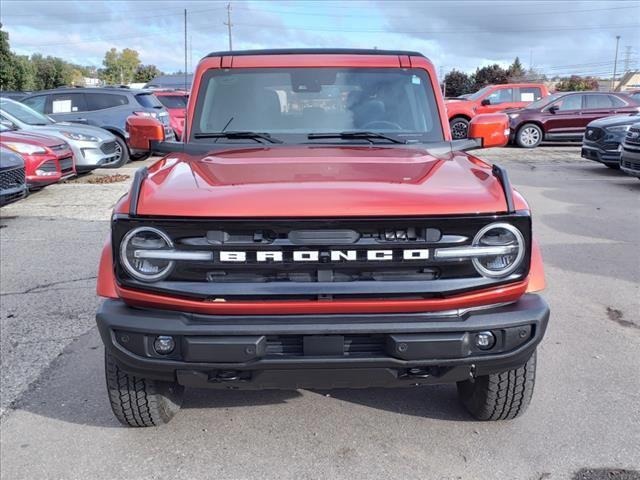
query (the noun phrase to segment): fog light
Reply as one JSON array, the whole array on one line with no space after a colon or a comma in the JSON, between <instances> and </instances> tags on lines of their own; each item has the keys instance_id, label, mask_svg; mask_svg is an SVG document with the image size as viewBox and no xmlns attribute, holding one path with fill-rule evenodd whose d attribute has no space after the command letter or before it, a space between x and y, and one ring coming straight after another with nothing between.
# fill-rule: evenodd
<instances>
[{"instance_id":1,"label":"fog light","mask_svg":"<svg viewBox=\"0 0 640 480\"><path fill-rule=\"evenodd\" d=\"M480 332L475 335L475 344L479 349L484 350L488 350L492 348L495 344L495 337L491 332L487 331L485 332Z\"/></svg>"},{"instance_id":2,"label":"fog light","mask_svg":"<svg viewBox=\"0 0 640 480\"><path fill-rule=\"evenodd\" d=\"M154 342L154 349L157 353L161 355L165 355L169 354L174 350L175 346L175 342L173 336L157 336Z\"/></svg>"}]
</instances>

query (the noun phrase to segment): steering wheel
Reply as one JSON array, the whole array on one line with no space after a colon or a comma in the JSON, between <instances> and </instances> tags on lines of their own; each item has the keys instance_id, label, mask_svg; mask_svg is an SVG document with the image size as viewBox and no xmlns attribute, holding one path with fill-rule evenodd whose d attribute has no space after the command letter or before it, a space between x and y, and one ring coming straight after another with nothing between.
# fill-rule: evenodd
<instances>
[{"instance_id":1,"label":"steering wheel","mask_svg":"<svg viewBox=\"0 0 640 480\"><path fill-rule=\"evenodd\" d=\"M374 120L366 123L361 127L364 129L372 128L373 129L378 128L382 129L387 128L394 130L402 130L402 126L394 122L383 120Z\"/></svg>"}]
</instances>

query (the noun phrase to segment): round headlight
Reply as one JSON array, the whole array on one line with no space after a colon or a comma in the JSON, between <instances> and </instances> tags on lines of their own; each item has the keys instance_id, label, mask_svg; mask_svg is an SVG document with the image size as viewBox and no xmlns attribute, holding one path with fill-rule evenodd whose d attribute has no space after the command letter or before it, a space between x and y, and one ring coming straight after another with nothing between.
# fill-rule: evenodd
<instances>
[{"instance_id":1,"label":"round headlight","mask_svg":"<svg viewBox=\"0 0 640 480\"><path fill-rule=\"evenodd\" d=\"M508 275L518 268L524 257L525 251L525 244L523 235L517 228L512 225L505 223L495 223L486 226L478 232L473 241L473 246L480 247L504 247L504 253L492 255L480 256L473 259L474 266L478 272L484 276L493 278L498 277L503 277Z\"/></svg>"},{"instance_id":2,"label":"round headlight","mask_svg":"<svg viewBox=\"0 0 640 480\"><path fill-rule=\"evenodd\" d=\"M138 227L127 233L123 239L120 248L120 254L122 265L130 275L139 280L147 282L154 282L166 277L172 270L175 262L171 260L153 258L153 255L144 255L150 251L173 249L173 244L170 238L163 232L155 228L149 227Z\"/></svg>"}]
</instances>

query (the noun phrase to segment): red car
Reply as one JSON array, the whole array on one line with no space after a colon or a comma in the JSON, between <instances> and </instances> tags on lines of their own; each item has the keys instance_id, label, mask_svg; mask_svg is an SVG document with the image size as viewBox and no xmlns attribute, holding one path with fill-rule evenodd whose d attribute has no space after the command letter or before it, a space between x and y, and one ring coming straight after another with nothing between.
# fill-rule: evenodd
<instances>
[{"instance_id":1,"label":"red car","mask_svg":"<svg viewBox=\"0 0 640 480\"><path fill-rule=\"evenodd\" d=\"M182 132L183 132L189 93L182 90L169 90L165 91L161 90L156 90L154 94L167 110L169 113L170 121L170 125L179 141L182 137Z\"/></svg>"},{"instance_id":2,"label":"red car","mask_svg":"<svg viewBox=\"0 0 640 480\"><path fill-rule=\"evenodd\" d=\"M548 96L549 92L544 84L532 83L489 85L476 92L461 99L449 99L445 101L449 122L453 139L467 138L469 122L476 114L500 112L512 108L521 108L532 102Z\"/></svg>"},{"instance_id":3,"label":"red car","mask_svg":"<svg viewBox=\"0 0 640 480\"><path fill-rule=\"evenodd\" d=\"M127 126L133 147L168 153L165 158L136 172L130 191L114 206L111 235L102 252L96 292L105 299L96 316L105 351L108 394L114 415L126 426L152 426L168 422L179 407L185 386L216 389L406 387L436 383L457 383L460 399L472 415L485 421L513 418L525 410L533 392L537 346L545 333L550 309L538 293L544 286L543 267L526 200L511 186L506 170L471 155L467 150L506 145L509 124L505 114L477 115L470 123L470 139L452 141L434 65L420 53L403 51L306 49L216 52L203 59L196 69L183 143L163 142L163 125L153 118L129 117Z\"/></svg>"},{"instance_id":4,"label":"red car","mask_svg":"<svg viewBox=\"0 0 640 480\"><path fill-rule=\"evenodd\" d=\"M0 145L18 153L24 158L27 184L30 190L34 190L76 175L75 163L73 154L68 144L57 138L24 131L15 131L2 126L0 132Z\"/></svg>"},{"instance_id":5,"label":"red car","mask_svg":"<svg viewBox=\"0 0 640 480\"><path fill-rule=\"evenodd\" d=\"M529 105L524 108L507 112L510 120L511 141L524 148L535 148L543 141L581 141L587 126L592 121L609 116L636 113L640 110L640 103L629 96L621 93L584 91L585 92L558 92L551 95Z\"/></svg>"}]
</instances>

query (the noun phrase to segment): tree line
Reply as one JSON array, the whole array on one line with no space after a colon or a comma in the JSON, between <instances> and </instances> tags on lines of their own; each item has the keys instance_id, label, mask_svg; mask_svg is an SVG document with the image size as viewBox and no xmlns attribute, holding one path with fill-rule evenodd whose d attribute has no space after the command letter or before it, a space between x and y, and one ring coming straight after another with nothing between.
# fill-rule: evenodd
<instances>
[{"instance_id":1,"label":"tree line","mask_svg":"<svg viewBox=\"0 0 640 480\"><path fill-rule=\"evenodd\" d=\"M18 55L11 51L8 33L2 30L0 25L0 91L32 91L50 89L64 86L83 85L85 77L100 79L104 83L110 85L128 84L135 82L146 83L162 73L155 65L145 65L140 61L138 51L126 48L121 51L113 48L105 53L102 68L98 68L74 64L57 57L45 56L41 54L23 55Z\"/></svg>"},{"instance_id":2,"label":"tree line","mask_svg":"<svg viewBox=\"0 0 640 480\"><path fill-rule=\"evenodd\" d=\"M528 82L541 83L549 80L545 75L532 69L526 70L517 56L509 67L504 68L497 64L477 68L474 73L468 74L454 69L444 76L443 88L447 97L456 97L475 92L488 85L511 83L523 83ZM598 82L596 78L573 75L559 80L555 87L555 91L581 91L598 89Z\"/></svg>"}]
</instances>

